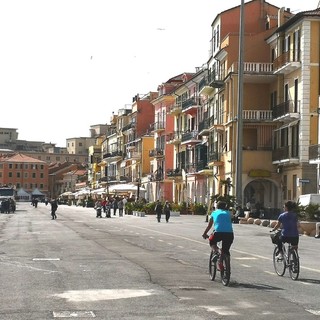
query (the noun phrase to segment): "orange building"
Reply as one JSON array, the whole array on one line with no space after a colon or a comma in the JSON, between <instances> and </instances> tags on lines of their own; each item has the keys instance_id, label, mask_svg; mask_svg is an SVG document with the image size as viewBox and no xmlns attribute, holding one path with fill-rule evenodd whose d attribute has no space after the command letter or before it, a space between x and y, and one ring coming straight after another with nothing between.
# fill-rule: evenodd
<instances>
[{"instance_id":1,"label":"orange building","mask_svg":"<svg viewBox=\"0 0 320 320\"><path fill-rule=\"evenodd\" d=\"M23 188L27 192L31 194L37 188L42 194L47 194L48 190L48 164L44 161L39 160L20 153L16 153L14 154L4 154L0 155L0 184L6 185L10 185L15 186L17 190Z\"/></svg>"}]
</instances>

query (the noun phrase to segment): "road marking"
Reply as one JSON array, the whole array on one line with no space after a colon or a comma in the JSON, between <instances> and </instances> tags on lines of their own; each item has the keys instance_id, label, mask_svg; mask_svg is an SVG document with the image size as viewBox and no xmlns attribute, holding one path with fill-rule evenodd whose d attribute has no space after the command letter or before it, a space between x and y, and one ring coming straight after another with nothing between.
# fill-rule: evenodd
<instances>
[{"instance_id":1,"label":"road marking","mask_svg":"<svg viewBox=\"0 0 320 320\"><path fill-rule=\"evenodd\" d=\"M242 264L240 264L241 266L247 268L251 268L253 266Z\"/></svg>"},{"instance_id":2,"label":"road marking","mask_svg":"<svg viewBox=\"0 0 320 320\"><path fill-rule=\"evenodd\" d=\"M173 234L170 234L147 228L134 225L132 225L132 227L148 231L151 231L152 233L156 233L164 235L169 236L176 238L187 240L195 243L200 244L204 246L208 246L208 243L204 243L203 241L200 241L181 236ZM250 252L247 252L235 249L232 248L231 251L234 252L243 254L248 256L253 257L260 259L271 261L273 260L271 254L270 257L268 257L263 256L254 254ZM315 272L320 273L320 269L315 269L302 266L299 268L306 270ZM150 236L149 238L153 239L154 238Z\"/></svg>"},{"instance_id":3,"label":"road marking","mask_svg":"<svg viewBox=\"0 0 320 320\"><path fill-rule=\"evenodd\" d=\"M264 272L271 275L275 275L275 272L265 271Z\"/></svg>"},{"instance_id":4,"label":"road marking","mask_svg":"<svg viewBox=\"0 0 320 320\"><path fill-rule=\"evenodd\" d=\"M320 315L320 310L316 310L306 309L306 311L315 315Z\"/></svg>"},{"instance_id":5,"label":"road marking","mask_svg":"<svg viewBox=\"0 0 320 320\"><path fill-rule=\"evenodd\" d=\"M60 261L60 258L34 258L31 260L36 261Z\"/></svg>"},{"instance_id":6,"label":"road marking","mask_svg":"<svg viewBox=\"0 0 320 320\"><path fill-rule=\"evenodd\" d=\"M142 290L126 289L100 289L96 290L73 290L67 291L61 294L55 294L52 296L65 299L70 302L89 302L107 300L114 300L131 298L142 297L150 296L156 294L156 290L146 290L140 289Z\"/></svg>"},{"instance_id":7,"label":"road marking","mask_svg":"<svg viewBox=\"0 0 320 320\"><path fill-rule=\"evenodd\" d=\"M95 312L89 311L53 311L53 317L56 318L87 318L89 317L94 318L96 317L94 313Z\"/></svg>"},{"instance_id":8,"label":"road marking","mask_svg":"<svg viewBox=\"0 0 320 320\"><path fill-rule=\"evenodd\" d=\"M240 260L255 260L258 258L254 257L238 257L233 259Z\"/></svg>"},{"instance_id":9,"label":"road marking","mask_svg":"<svg viewBox=\"0 0 320 320\"><path fill-rule=\"evenodd\" d=\"M199 306L206 309L208 310L206 311L213 312L214 312L220 315L229 316L235 316L240 314L236 312L228 309L227 307L221 306Z\"/></svg>"}]
</instances>

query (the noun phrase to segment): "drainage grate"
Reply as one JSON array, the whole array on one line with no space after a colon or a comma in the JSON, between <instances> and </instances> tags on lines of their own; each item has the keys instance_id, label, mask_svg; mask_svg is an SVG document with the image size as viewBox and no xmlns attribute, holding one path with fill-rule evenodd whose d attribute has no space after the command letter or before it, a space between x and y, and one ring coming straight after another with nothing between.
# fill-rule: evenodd
<instances>
[{"instance_id":1,"label":"drainage grate","mask_svg":"<svg viewBox=\"0 0 320 320\"><path fill-rule=\"evenodd\" d=\"M201 287L179 287L180 290L191 291L206 291L206 289Z\"/></svg>"},{"instance_id":2,"label":"drainage grate","mask_svg":"<svg viewBox=\"0 0 320 320\"><path fill-rule=\"evenodd\" d=\"M93 311L53 311L53 317L56 318L90 318L88 317L94 318L96 317Z\"/></svg>"}]
</instances>

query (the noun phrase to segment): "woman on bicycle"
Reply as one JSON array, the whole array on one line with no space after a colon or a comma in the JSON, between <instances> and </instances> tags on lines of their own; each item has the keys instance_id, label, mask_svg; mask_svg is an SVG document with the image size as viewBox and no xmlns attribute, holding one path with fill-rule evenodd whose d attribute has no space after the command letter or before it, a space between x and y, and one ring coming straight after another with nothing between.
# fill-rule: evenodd
<instances>
[{"instance_id":1,"label":"woman on bicycle","mask_svg":"<svg viewBox=\"0 0 320 320\"><path fill-rule=\"evenodd\" d=\"M217 205L217 209L211 213L209 221L207 226L202 236L204 238L208 238L207 232L212 228L210 227L214 226L214 230L213 234L209 237L210 245L213 251L217 252L218 250L217 243L222 241L222 253L226 255L230 256L230 248L233 242L234 238L231 215L229 211L227 210L227 206L226 202L220 201Z\"/></svg>"},{"instance_id":2,"label":"woman on bicycle","mask_svg":"<svg viewBox=\"0 0 320 320\"><path fill-rule=\"evenodd\" d=\"M279 215L277 223L274 227L272 231L274 231L281 227L282 228L278 243L279 258L283 258L282 243L290 243L294 249L298 249L299 237L298 224L298 220L297 215L295 212L296 207L296 203L292 201L287 201L284 206L285 211Z\"/></svg>"}]
</instances>

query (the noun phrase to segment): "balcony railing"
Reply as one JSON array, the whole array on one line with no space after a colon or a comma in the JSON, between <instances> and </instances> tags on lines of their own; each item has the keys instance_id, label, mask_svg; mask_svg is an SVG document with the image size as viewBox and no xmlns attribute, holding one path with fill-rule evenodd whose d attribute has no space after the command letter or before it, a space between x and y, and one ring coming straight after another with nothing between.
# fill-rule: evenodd
<instances>
[{"instance_id":1,"label":"balcony railing","mask_svg":"<svg viewBox=\"0 0 320 320\"><path fill-rule=\"evenodd\" d=\"M273 120L276 119L289 117L292 118L297 118L297 117L300 112L300 101L298 101L288 100L272 108L272 116Z\"/></svg>"},{"instance_id":2,"label":"balcony railing","mask_svg":"<svg viewBox=\"0 0 320 320\"><path fill-rule=\"evenodd\" d=\"M163 157L164 155L164 148L155 148L157 149L150 150L149 153L149 157Z\"/></svg>"},{"instance_id":3,"label":"balcony railing","mask_svg":"<svg viewBox=\"0 0 320 320\"><path fill-rule=\"evenodd\" d=\"M122 128L122 132L135 128L136 124L135 122L132 122Z\"/></svg>"},{"instance_id":4,"label":"balcony railing","mask_svg":"<svg viewBox=\"0 0 320 320\"><path fill-rule=\"evenodd\" d=\"M210 152L208 158L209 162L220 162L221 160L221 152Z\"/></svg>"},{"instance_id":5,"label":"balcony railing","mask_svg":"<svg viewBox=\"0 0 320 320\"><path fill-rule=\"evenodd\" d=\"M189 108L194 107L198 107L201 103L201 101L199 97L193 97L191 98L186 100L182 102L182 109L183 111Z\"/></svg>"},{"instance_id":6,"label":"balcony railing","mask_svg":"<svg viewBox=\"0 0 320 320\"><path fill-rule=\"evenodd\" d=\"M298 159L299 155L298 148L298 146L293 147L291 146L286 146L272 150L272 161L280 161L287 160Z\"/></svg>"},{"instance_id":7,"label":"balcony railing","mask_svg":"<svg viewBox=\"0 0 320 320\"><path fill-rule=\"evenodd\" d=\"M127 152L126 157L126 159L141 159L141 152L129 151L131 152Z\"/></svg>"},{"instance_id":8,"label":"balcony railing","mask_svg":"<svg viewBox=\"0 0 320 320\"><path fill-rule=\"evenodd\" d=\"M180 102L179 103L175 103L175 104L169 107L169 114L176 115L181 113L182 111L182 106Z\"/></svg>"},{"instance_id":9,"label":"balcony railing","mask_svg":"<svg viewBox=\"0 0 320 320\"><path fill-rule=\"evenodd\" d=\"M194 140L199 140L198 137L198 131L190 131L192 132L187 132L182 134L181 142L184 142Z\"/></svg>"},{"instance_id":10,"label":"balcony railing","mask_svg":"<svg viewBox=\"0 0 320 320\"><path fill-rule=\"evenodd\" d=\"M177 169L168 169L166 173L167 175L167 177L175 177L182 176L182 170L179 168L175 168Z\"/></svg>"},{"instance_id":11,"label":"balcony railing","mask_svg":"<svg viewBox=\"0 0 320 320\"><path fill-rule=\"evenodd\" d=\"M199 122L199 133L203 135L208 134L209 130L209 118L205 118L203 121Z\"/></svg>"},{"instance_id":12,"label":"balcony railing","mask_svg":"<svg viewBox=\"0 0 320 320\"><path fill-rule=\"evenodd\" d=\"M177 144L181 142L182 134L182 132L180 131L176 131L169 133L167 136L167 143L173 144Z\"/></svg>"},{"instance_id":13,"label":"balcony railing","mask_svg":"<svg viewBox=\"0 0 320 320\"><path fill-rule=\"evenodd\" d=\"M159 121L161 122L156 122L150 125L150 127L151 131L155 131L156 132L165 130L165 125L163 121Z\"/></svg>"},{"instance_id":14,"label":"balcony railing","mask_svg":"<svg viewBox=\"0 0 320 320\"><path fill-rule=\"evenodd\" d=\"M255 73L253 74L268 73L273 74L273 63L257 62L245 62L244 65L244 73ZM239 66L238 62L236 62L232 64L228 71L228 73L233 73L238 72L239 68Z\"/></svg>"},{"instance_id":15,"label":"balcony railing","mask_svg":"<svg viewBox=\"0 0 320 320\"><path fill-rule=\"evenodd\" d=\"M205 170L208 170L209 169L208 164L209 163L205 160L198 160L196 163L196 170L197 172Z\"/></svg>"},{"instance_id":16,"label":"balcony railing","mask_svg":"<svg viewBox=\"0 0 320 320\"><path fill-rule=\"evenodd\" d=\"M272 121L273 117L273 112L270 110L243 110L243 120L248 121Z\"/></svg>"},{"instance_id":17,"label":"balcony railing","mask_svg":"<svg viewBox=\"0 0 320 320\"><path fill-rule=\"evenodd\" d=\"M104 158L115 157L121 157L123 156L123 152L118 150L119 151L108 152L110 153L104 154Z\"/></svg>"},{"instance_id":18,"label":"balcony railing","mask_svg":"<svg viewBox=\"0 0 320 320\"><path fill-rule=\"evenodd\" d=\"M290 70L288 71L292 71L295 69L300 66L300 51L298 50L290 50L282 54L273 61L273 67L274 71L276 71L287 66Z\"/></svg>"}]
</instances>

